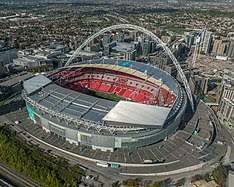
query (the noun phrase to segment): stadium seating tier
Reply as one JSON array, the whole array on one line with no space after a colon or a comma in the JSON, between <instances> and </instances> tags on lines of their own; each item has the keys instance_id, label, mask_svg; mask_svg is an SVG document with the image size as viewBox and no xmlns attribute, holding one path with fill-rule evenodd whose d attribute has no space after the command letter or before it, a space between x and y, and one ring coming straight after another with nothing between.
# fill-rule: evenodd
<instances>
[{"instance_id":1,"label":"stadium seating tier","mask_svg":"<svg viewBox=\"0 0 234 187\"><path fill-rule=\"evenodd\" d=\"M161 85L157 85L147 81L147 79L143 79L133 75L121 72L114 70L112 71L108 69L94 68L87 67L87 68L68 69L64 69L52 75L51 78L66 87L73 90L84 92L87 90L91 90L93 91L114 94L126 100L152 105L157 105L167 107L171 107L176 99L176 95L172 91L164 89Z\"/></svg>"}]
</instances>

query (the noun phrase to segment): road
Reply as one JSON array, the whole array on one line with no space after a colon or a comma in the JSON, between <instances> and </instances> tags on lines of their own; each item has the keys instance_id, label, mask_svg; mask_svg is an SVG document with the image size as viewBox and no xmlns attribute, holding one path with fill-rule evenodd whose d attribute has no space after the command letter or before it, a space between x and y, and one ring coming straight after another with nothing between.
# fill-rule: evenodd
<instances>
[{"instance_id":1,"label":"road","mask_svg":"<svg viewBox=\"0 0 234 187\"><path fill-rule=\"evenodd\" d=\"M227 153L229 155L225 155L228 157L229 163L234 161L234 140L231 134L225 126L226 125L221 125L221 124L213 110L210 108L209 112L212 114L213 118L213 119L217 125L216 127L217 131L221 136L221 141L225 142L228 146L229 147Z\"/></svg>"},{"instance_id":2,"label":"road","mask_svg":"<svg viewBox=\"0 0 234 187\"><path fill-rule=\"evenodd\" d=\"M16 186L23 187L27 186L28 187L39 187L39 185L38 185L28 178L9 168L6 165L0 164L0 174L1 174L6 178L16 185Z\"/></svg>"}]
</instances>

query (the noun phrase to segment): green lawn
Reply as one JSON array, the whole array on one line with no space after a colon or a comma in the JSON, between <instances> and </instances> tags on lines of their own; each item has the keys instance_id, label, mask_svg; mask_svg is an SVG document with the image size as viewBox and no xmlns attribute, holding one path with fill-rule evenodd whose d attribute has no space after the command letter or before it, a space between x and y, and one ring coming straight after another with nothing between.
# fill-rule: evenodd
<instances>
[{"instance_id":1,"label":"green lawn","mask_svg":"<svg viewBox=\"0 0 234 187\"><path fill-rule=\"evenodd\" d=\"M117 95L111 93L107 93L91 90L90 91L89 89L88 94L99 98L106 99L108 100L117 102L121 100L123 100L125 99Z\"/></svg>"}]
</instances>

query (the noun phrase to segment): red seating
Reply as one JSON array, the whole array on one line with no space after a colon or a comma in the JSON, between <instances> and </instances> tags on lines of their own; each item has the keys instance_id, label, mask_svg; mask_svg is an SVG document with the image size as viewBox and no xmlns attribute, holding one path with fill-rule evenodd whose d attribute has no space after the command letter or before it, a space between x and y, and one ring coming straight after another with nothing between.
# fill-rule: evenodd
<instances>
[{"instance_id":1,"label":"red seating","mask_svg":"<svg viewBox=\"0 0 234 187\"><path fill-rule=\"evenodd\" d=\"M154 105L165 106L172 106L172 105L176 99L176 95L174 93L167 90L159 86L149 82L141 78L115 71L111 72L111 70L107 70L98 68L82 68L79 70L64 70L51 75L51 77L56 78L63 77L61 78L66 79L65 86L71 89L76 90L81 92L86 89L96 90L97 91L115 94L128 100L131 100L136 102Z\"/></svg>"},{"instance_id":2,"label":"red seating","mask_svg":"<svg viewBox=\"0 0 234 187\"><path fill-rule=\"evenodd\" d=\"M163 100L166 100L167 99L168 91L162 88L160 88L159 95L159 97L163 97Z\"/></svg>"},{"instance_id":3,"label":"red seating","mask_svg":"<svg viewBox=\"0 0 234 187\"><path fill-rule=\"evenodd\" d=\"M94 90L98 90L101 84L101 82L96 80L92 80L94 81L89 81L89 87Z\"/></svg>"},{"instance_id":4,"label":"red seating","mask_svg":"<svg viewBox=\"0 0 234 187\"><path fill-rule=\"evenodd\" d=\"M98 90L100 91L107 92L108 92L111 87L112 86L107 85L104 83L102 83L99 88Z\"/></svg>"},{"instance_id":5,"label":"red seating","mask_svg":"<svg viewBox=\"0 0 234 187\"><path fill-rule=\"evenodd\" d=\"M120 92L122 88L118 86L117 86L114 91L113 93L119 93Z\"/></svg>"},{"instance_id":6,"label":"red seating","mask_svg":"<svg viewBox=\"0 0 234 187\"><path fill-rule=\"evenodd\" d=\"M109 91L110 93L114 93L114 91L116 88L116 86L114 85L112 85Z\"/></svg>"},{"instance_id":7,"label":"red seating","mask_svg":"<svg viewBox=\"0 0 234 187\"><path fill-rule=\"evenodd\" d=\"M127 89L126 88L122 88L120 92L116 93L120 96L123 96L125 92Z\"/></svg>"},{"instance_id":8,"label":"red seating","mask_svg":"<svg viewBox=\"0 0 234 187\"><path fill-rule=\"evenodd\" d=\"M173 93L169 93L167 98L166 103L169 105L173 104L176 98L174 94Z\"/></svg>"},{"instance_id":9,"label":"red seating","mask_svg":"<svg viewBox=\"0 0 234 187\"><path fill-rule=\"evenodd\" d=\"M133 98L138 102L142 102L146 100L144 95L140 93L138 94Z\"/></svg>"},{"instance_id":10,"label":"red seating","mask_svg":"<svg viewBox=\"0 0 234 187\"><path fill-rule=\"evenodd\" d=\"M133 90L126 90L124 94L123 95L124 98L130 98L130 96L133 92Z\"/></svg>"}]
</instances>

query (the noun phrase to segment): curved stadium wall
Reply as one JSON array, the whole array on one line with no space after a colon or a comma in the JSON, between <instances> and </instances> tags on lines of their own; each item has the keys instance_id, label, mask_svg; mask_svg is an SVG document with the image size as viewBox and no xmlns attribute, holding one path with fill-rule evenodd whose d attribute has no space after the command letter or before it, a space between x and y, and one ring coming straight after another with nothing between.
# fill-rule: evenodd
<instances>
[{"instance_id":1,"label":"curved stadium wall","mask_svg":"<svg viewBox=\"0 0 234 187\"><path fill-rule=\"evenodd\" d=\"M184 114L186 109L187 103L187 96L184 90L175 79L174 79L167 73L162 71L155 67L154 68L157 74L156 77L166 80L165 83L169 88L173 88L177 95L177 99L172 107L168 116L162 128L161 129L147 128L135 128L129 127L125 129L123 128L114 128L108 125L104 128L96 128L101 125L94 123L91 121L77 120L74 122L69 116L63 117L67 115L63 112L59 113L53 113L53 106L49 110L45 110L41 103L40 103L33 98L33 94L36 92L40 93L47 89L47 86L41 88L30 94L28 94L24 91L22 95L26 102L27 109L30 117L36 124L41 126L45 131L56 134L64 138L71 143L79 144L88 146L94 149L100 149L104 151L108 150L112 151L117 148L131 149L145 146L153 144L164 139L168 136L174 133L178 128L181 123ZM142 64L137 62L133 62L141 67L137 69L143 69L142 67L147 69L149 65ZM54 84L54 90L60 89L61 85L56 85L52 80L50 84ZM74 91L63 88L67 91L72 93L76 91ZM87 62L82 62L82 64L87 64ZM65 68L71 68L70 66ZM48 86L48 91L50 88ZM176 86L177 90L175 90Z\"/></svg>"}]
</instances>

